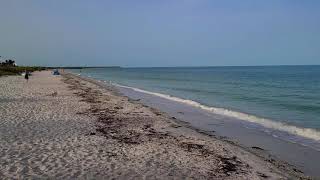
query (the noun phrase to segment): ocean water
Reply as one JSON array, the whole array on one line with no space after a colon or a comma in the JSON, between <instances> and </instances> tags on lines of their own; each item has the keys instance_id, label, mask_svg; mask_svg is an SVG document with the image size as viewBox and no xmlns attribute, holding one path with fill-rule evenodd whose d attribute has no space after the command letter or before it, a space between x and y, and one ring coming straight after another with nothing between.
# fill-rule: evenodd
<instances>
[{"instance_id":1,"label":"ocean water","mask_svg":"<svg viewBox=\"0 0 320 180\"><path fill-rule=\"evenodd\" d=\"M255 123L266 128L275 130L312 140L320 143L320 66L251 66L249 67L190 67L168 68L94 68L78 70L71 70L72 72L104 81L113 83L119 86L129 87L136 91L151 94L206 110L210 112L235 118L252 123Z\"/></svg>"}]
</instances>

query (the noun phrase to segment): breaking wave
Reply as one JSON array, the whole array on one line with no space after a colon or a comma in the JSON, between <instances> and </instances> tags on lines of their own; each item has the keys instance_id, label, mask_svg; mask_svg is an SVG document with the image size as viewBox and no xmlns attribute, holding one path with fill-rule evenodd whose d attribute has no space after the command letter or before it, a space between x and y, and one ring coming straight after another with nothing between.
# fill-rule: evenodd
<instances>
[{"instance_id":1,"label":"breaking wave","mask_svg":"<svg viewBox=\"0 0 320 180\"><path fill-rule=\"evenodd\" d=\"M126 86L120 85L115 83L111 83L114 85L119 87L131 89L137 92L139 92L147 94L156 96L170 100L190 105L191 106L199 108L210 112L213 113L230 117L249 122L258 124L266 128L268 128L285 132L290 134L295 135L306 138L311 139L316 141L320 141L320 132L314 129L308 128L304 128L286 124L281 122L277 122L269 119L258 117L257 116L231 110L223 108L213 107L207 106L191 100L185 99L180 98L164 94L153 92L148 91L137 88Z\"/></svg>"}]
</instances>

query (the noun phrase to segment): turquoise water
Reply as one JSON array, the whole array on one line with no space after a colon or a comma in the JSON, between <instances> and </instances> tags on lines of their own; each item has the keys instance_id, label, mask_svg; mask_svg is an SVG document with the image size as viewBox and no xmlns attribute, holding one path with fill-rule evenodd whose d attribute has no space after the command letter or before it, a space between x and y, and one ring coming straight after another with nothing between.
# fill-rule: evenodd
<instances>
[{"instance_id":1,"label":"turquoise water","mask_svg":"<svg viewBox=\"0 0 320 180\"><path fill-rule=\"evenodd\" d=\"M209 107L215 107L230 110L230 112L240 112L262 118L266 118L274 122L281 122L287 125L291 125L295 127L308 128L315 130L313 133L320 131L320 66L261 66L257 67L222 67L168 68L102 68L82 69L80 74L101 80L110 81L122 85L138 88L148 91L171 95L172 96L194 101ZM71 70L76 73L80 73L80 70ZM315 140L320 140L316 136Z\"/></svg>"}]
</instances>

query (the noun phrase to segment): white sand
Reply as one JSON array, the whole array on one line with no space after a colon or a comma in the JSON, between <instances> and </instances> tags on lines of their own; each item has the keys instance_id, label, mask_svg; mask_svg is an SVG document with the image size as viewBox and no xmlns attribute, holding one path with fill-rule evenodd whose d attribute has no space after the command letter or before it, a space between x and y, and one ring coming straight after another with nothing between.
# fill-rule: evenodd
<instances>
[{"instance_id":1,"label":"white sand","mask_svg":"<svg viewBox=\"0 0 320 180\"><path fill-rule=\"evenodd\" d=\"M218 139L201 134L191 129L178 125L166 116L140 104L129 102L127 98L115 95L113 92L88 82L67 75L64 83L61 76L53 76L48 72L36 72L30 79L28 83L20 76L0 77L0 177L9 179L40 178L68 179L72 178L137 179L182 179L186 178L207 179L262 179L266 176L270 179L285 179L289 177L297 178L301 174L292 174L283 170L243 149Z\"/></svg>"},{"instance_id":2,"label":"white sand","mask_svg":"<svg viewBox=\"0 0 320 180\"><path fill-rule=\"evenodd\" d=\"M106 159L109 155L103 145L106 141L105 138L97 136L84 136L94 129L94 120L88 117L75 114L80 110L88 108L87 103L79 102L79 98L75 96L69 91L64 83L60 81L60 77L52 77L49 72L34 73L34 75L27 84L23 77L13 76L4 78L0 78L0 115L1 119L0 124L0 177L17 178L29 177L33 178L54 177L58 178L80 176L93 176L97 173L103 172L105 168L111 165L105 163ZM59 92L56 97L50 96L55 92Z\"/></svg>"}]
</instances>

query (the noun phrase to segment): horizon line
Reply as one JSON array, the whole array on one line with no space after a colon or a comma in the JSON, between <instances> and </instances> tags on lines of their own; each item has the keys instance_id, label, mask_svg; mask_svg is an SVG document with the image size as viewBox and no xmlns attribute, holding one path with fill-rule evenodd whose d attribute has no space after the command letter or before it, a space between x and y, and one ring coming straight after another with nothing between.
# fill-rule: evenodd
<instances>
[{"instance_id":1,"label":"horizon line","mask_svg":"<svg viewBox=\"0 0 320 180\"><path fill-rule=\"evenodd\" d=\"M42 67L53 68L200 68L217 67L269 67L288 66L320 66L320 64L316 64L304 65L300 64L294 65L288 65L285 64L281 65L218 65L200 66L98 66L100 65L94 66L44 66Z\"/></svg>"}]
</instances>

